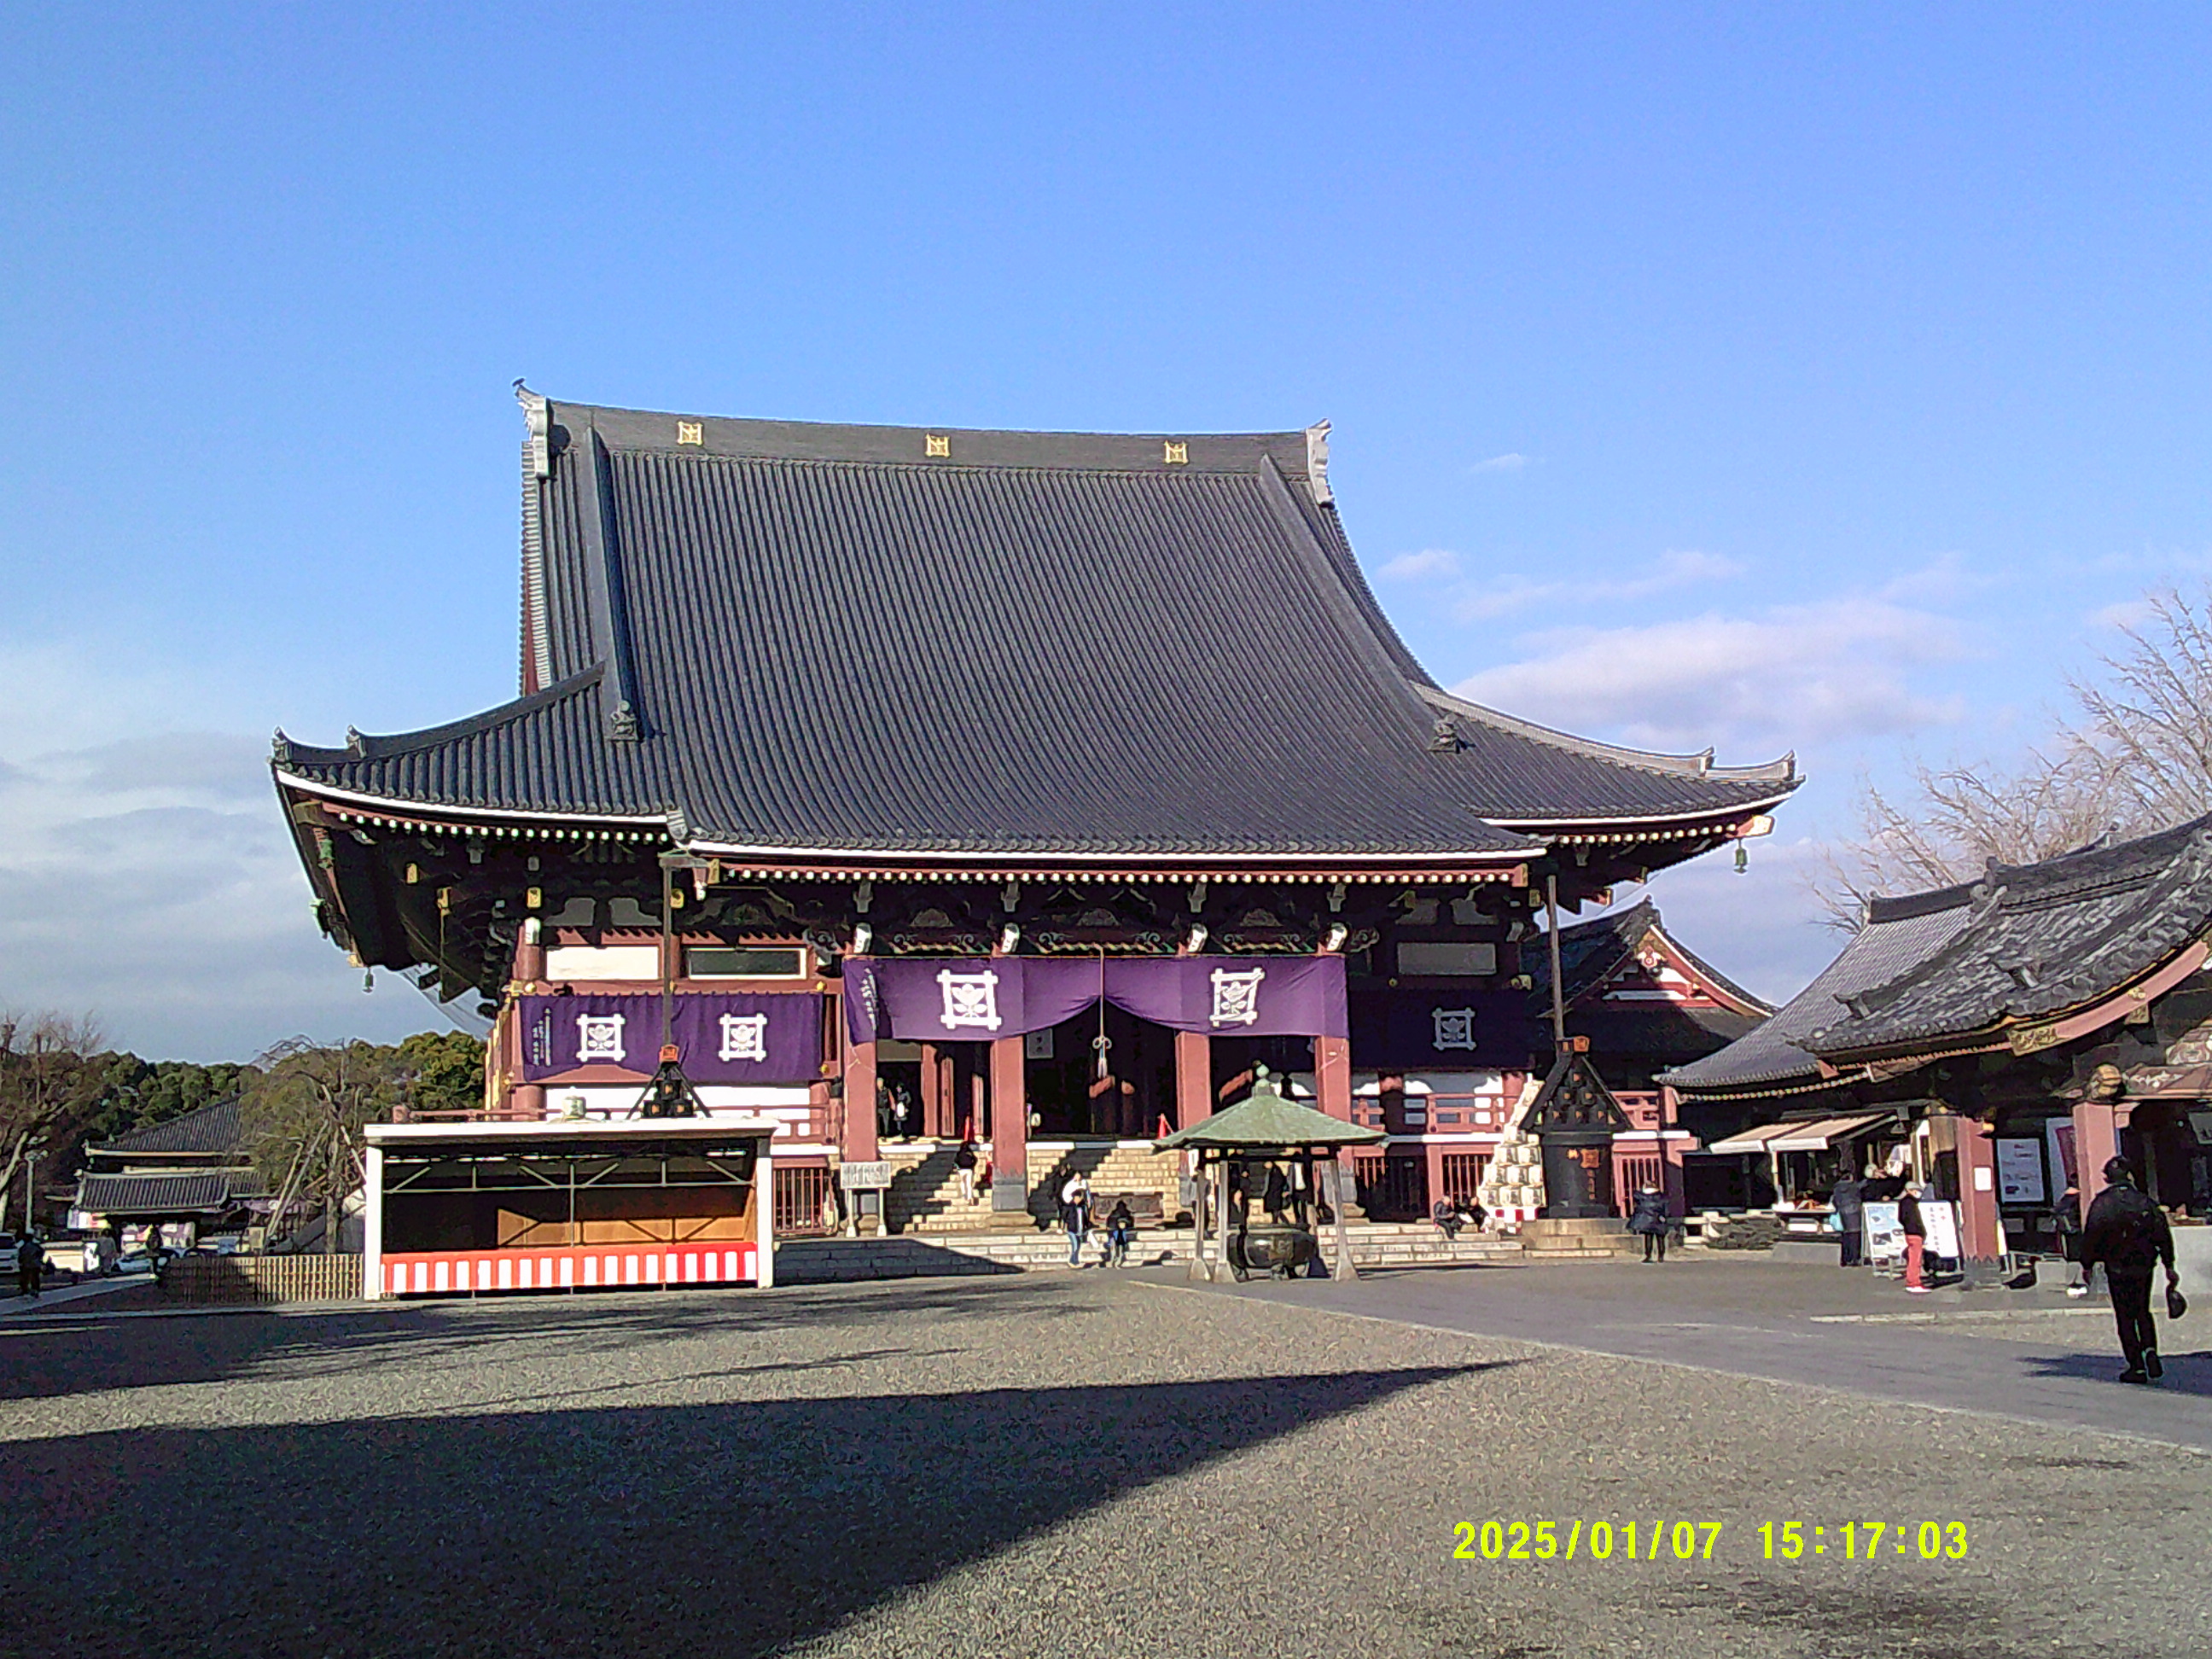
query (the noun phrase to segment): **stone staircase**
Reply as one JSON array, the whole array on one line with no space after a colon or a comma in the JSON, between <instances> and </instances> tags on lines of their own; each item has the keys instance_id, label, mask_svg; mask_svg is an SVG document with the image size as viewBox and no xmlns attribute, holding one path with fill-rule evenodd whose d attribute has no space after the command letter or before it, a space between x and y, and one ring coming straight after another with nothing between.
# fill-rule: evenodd
<instances>
[{"instance_id":1,"label":"stone staircase","mask_svg":"<svg viewBox=\"0 0 2212 1659\"><path fill-rule=\"evenodd\" d=\"M963 1200L956 1146L933 1144L917 1146L890 1145L879 1155L896 1167L885 1202L888 1225L895 1234L975 1233L993 1226L989 1192L980 1185L972 1201Z\"/></svg>"},{"instance_id":2,"label":"stone staircase","mask_svg":"<svg viewBox=\"0 0 2212 1659\"><path fill-rule=\"evenodd\" d=\"M1172 1222L1183 1213L1179 1197L1182 1161L1180 1153L1155 1153L1148 1145L1100 1141L1030 1148L1030 1212L1046 1222L1056 1221L1058 1193L1073 1174L1083 1173L1095 1194L1152 1192L1160 1194L1163 1215Z\"/></svg>"},{"instance_id":3,"label":"stone staircase","mask_svg":"<svg viewBox=\"0 0 2212 1659\"><path fill-rule=\"evenodd\" d=\"M915 1277L959 1276L1066 1269L1066 1237L1055 1229L950 1235L927 1232L862 1240L791 1239L777 1245L776 1273L780 1285ZM1448 1242L1431 1224L1367 1224L1350 1229L1353 1262L1361 1269L1434 1266L1517 1264L1530 1259L1517 1240L1485 1236ZM1193 1231L1186 1228L1139 1229L1131 1252L1133 1267L1188 1264L1192 1247ZM1613 1259L1610 1250L1548 1256L1545 1259ZM1098 1244L1092 1238L1083 1250L1086 1268L1098 1262Z\"/></svg>"},{"instance_id":4,"label":"stone staircase","mask_svg":"<svg viewBox=\"0 0 2212 1659\"><path fill-rule=\"evenodd\" d=\"M882 1148L881 1158L896 1166L885 1205L889 1228L894 1235L968 1235L998 1230L1024 1231L1018 1218L993 1215L988 1190L978 1188L972 1201L964 1200L952 1144L891 1144ZM1176 1153L1154 1153L1148 1146L1101 1141L1032 1147L1029 1152L1030 1212L1035 1222L1056 1223L1058 1191L1073 1172L1084 1173L1096 1194L1153 1192L1161 1195L1164 1215L1173 1220L1178 1214L1181 1158Z\"/></svg>"},{"instance_id":5,"label":"stone staircase","mask_svg":"<svg viewBox=\"0 0 2212 1659\"><path fill-rule=\"evenodd\" d=\"M1533 1262L1583 1260L1608 1260L1626 1256L1641 1256L1642 1239L1627 1232L1625 1219L1611 1217L1571 1219L1534 1218L1521 1223L1519 1238L1527 1260Z\"/></svg>"}]
</instances>

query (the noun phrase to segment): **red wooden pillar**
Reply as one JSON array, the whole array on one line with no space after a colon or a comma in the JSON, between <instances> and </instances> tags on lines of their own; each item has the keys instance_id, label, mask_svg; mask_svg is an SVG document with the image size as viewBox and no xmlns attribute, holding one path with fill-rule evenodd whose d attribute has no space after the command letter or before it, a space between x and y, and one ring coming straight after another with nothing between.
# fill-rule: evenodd
<instances>
[{"instance_id":1,"label":"red wooden pillar","mask_svg":"<svg viewBox=\"0 0 2212 1659\"><path fill-rule=\"evenodd\" d=\"M1028 1111L1026 1101L1024 1037L1018 1036L994 1040L990 1046L991 1159L994 1179L1020 1177L1025 1194L1028 1190L1027 1142Z\"/></svg>"},{"instance_id":2,"label":"red wooden pillar","mask_svg":"<svg viewBox=\"0 0 2212 1659\"><path fill-rule=\"evenodd\" d=\"M1189 1128L1212 1115L1211 1040L1206 1033L1179 1030L1175 1035L1176 1129Z\"/></svg>"},{"instance_id":3,"label":"red wooden pillar","mask_svg":"<svg viewBox=\"0 0 2212 1659\"><path fill-rule=\"evenodd\" d=\"M1314 1040L1316 1090L1319 1109L1328 1115L1348 1123L1352 1121L1352 1083L1347 1037L1316 1036ZM1338 1159L1346 1190L1350 1190L1353 1165L1351 1153L1345 1152ZM1358 1205L1348 1201L1343 1206L1346 1219L1364 1220L1364 1212Z\"/></svg>"},{"instance_id":4,"label":"red wooden pillar","mask_svg":"<svg viewBox=\"0 0 2212 1659\"><path fill-rule=\"evenodd\" d=\"M1314 1038L1316 1091L1319 1109L1328 1115L1346 1122L1352 1121L1352 1087L1348 1038L1321 1036Z\"/></svg>"},{"instance_id":5,"label":"red wooden pillar","mask_svg":"<svg viewBox=\"0 0 2212 1659\"><path fill-rule=\"evenodd\" d=\"M935 1043L921 1043L920 1085L921 1091L921 1134L930 1139L940 1138L947 1133L946 1091L944 1085L942 1060L947 1056Z\"/></svg>"},{"instance_id":6,"label":"red wooden pillar","mask_svg":"<svg viewBox=\"0 0 2212 1659\"><path fill-rule=\"evenodd\" d=\"M2084 1100L2074 1109L2075 1162L2082 1218L2094 1198L2107 1184L2103 1175L2104 1164L2118 1155L2119 1111L2111 1103Z\"/></svg>"},{"instance_id":7,"label":"red wooden pillar","mask_svg":"<svg viewBox=\"0 0 2212 1659\"><path fill-rule=\"evenodd\" d=\"M877 1048L875 1042L853 1043L848 1037L843 1052L844 1108L841 1148L845 1162L869 1163L877 1161L878 1155L877 1101Z\"/></svg>"},{"instance_id":8,"label":"red wooden pillar","mask_svg":"<svg viewBox=\"0 0 2212 1659\"><path fill-rule=\"evenodd\" d=\"M2003 1243L1996 1182L1993 1131L1990 1125L1971 1119L1960 1119L1958 1137L1961 1217L1960 1249L1967 1259L1993 1261L2002 1254Z\"/></svg>"}]
</instances>

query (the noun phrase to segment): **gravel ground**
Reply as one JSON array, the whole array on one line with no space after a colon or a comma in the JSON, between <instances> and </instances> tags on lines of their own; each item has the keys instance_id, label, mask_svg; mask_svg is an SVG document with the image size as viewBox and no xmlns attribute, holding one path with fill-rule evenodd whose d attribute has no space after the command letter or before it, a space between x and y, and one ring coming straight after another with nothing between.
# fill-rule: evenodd
<instances>
[{"instance_id":1,"label":"gravel ground","mask_svg":"<svg viewBox=\"0 0 2212 1659\"><path fill-rule=\"evenodd\" d=\"M1651 1654L1834 1656L2203 1655L2212 1642L2212 1462L2172 1447L1829 1395L1812 1389L1402 1327L1099 1275L1019 1278L423 1306L391 1311L9 1322L0 1343L0 1655L427 1653L1188 1656ZM1455 1522L1594 1521L1723 1522L1711 1560L1453 1560ZM1763 1562L1757 1525L1807 1523L1964 1521L1966 1559Z\"/></svg>"}]
</instances>

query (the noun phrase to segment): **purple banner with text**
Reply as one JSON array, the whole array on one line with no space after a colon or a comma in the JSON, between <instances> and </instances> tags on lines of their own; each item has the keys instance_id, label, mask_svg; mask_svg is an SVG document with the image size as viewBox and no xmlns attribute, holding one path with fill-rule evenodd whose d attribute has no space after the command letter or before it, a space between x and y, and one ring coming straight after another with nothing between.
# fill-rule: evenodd
<instances>
[{"instance_id":1,"label":"purple banner with text","mask_svg":"<svg viewBox=\"0 0 2212 1659\"><path fill-rule=\"evenodd\" d=\"M844 965L845 1007L850 1040L989 1041L1051 1028L1104 1000L1138 1018L1175 1030L1224 1036L1344 1036L1347 1033L1345 965L1341 957L1203 957L1096 959L1045 957L848 959Z\"/></svg>"},{"instance_id":2,"label":"purple banner with text","mask_svg":"<svg viewBox=\"0 0 2212 1659\"><path fill-rule=\"evenodd\" d=\"M770 994L731 993L677 995L672 1032L687 1075L696 1084L784 1084L815 1081L821 1075L823 999L813 994ZM528 996L520 999L523 1039L523 1079L533 1082L587 1065L604 1064L650 1074L658 1063L661 1024L661 1000L656 994Z\"/></svg>"}]
</instances>

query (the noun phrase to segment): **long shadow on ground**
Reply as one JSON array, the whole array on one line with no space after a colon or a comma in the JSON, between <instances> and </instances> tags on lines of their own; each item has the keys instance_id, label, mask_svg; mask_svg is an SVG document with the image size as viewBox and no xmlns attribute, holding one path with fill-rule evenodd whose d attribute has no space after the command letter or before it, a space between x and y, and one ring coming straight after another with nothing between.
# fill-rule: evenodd
<instances>
[{"instance_id":1,"label":"long shadow on ground","mask_svg":"<svg viewBox=\"0 0 2212 1659\"><path fill-rule=\"evenodd\" d=\"M185 1313L155 1320L61 1313L0 1327L0 1401L219 1381L282 1369L288 1376L343 1374L403 1353L410 1363L496 1363L508 1349L538 1357L611 1352L708 1334L868 1327L880 1316L880 1306L853 1287L822 1286L771 1292L718 1291L623 1291L550 1297L525 1295L410 1304L379 1311ZM1074 1311L1054 1283L977 1279L898 1284L896 1303L902 1313L954 1318L1018 1317L1026 1322L1064 1318Z\"/></svg>"},{"instance_id":2,"label":"long shadow on ground","mask_svg":"<svg viewBox=\"0 0 2212 1659\"><path fill-rule=\"evenodd\" d=\"M259 1653L772 1653L825 1632L852 1614L1134 1489L1476 1366L963 1394L772 1401L690 1407L591 1407L250 1428L128 1430L0 1446L0 1651L87 1656Z\"/></svg>"}]
</instances>

